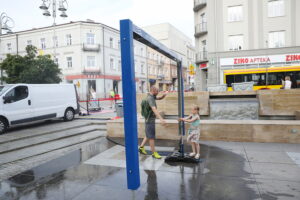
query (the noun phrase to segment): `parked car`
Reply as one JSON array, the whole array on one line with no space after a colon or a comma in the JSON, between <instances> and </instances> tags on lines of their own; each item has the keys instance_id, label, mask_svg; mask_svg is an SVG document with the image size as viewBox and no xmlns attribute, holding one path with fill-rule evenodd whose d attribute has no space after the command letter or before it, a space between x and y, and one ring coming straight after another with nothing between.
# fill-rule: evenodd
<instances>
[{"instance_id":1,"label":"parked car","mask_svg":"<svg viewBox=\"0 0 300 200\"><path fill-rule=\"evenodd\" d=\"M5 132L7 128L11 126L33 122L42 120L46 120L54 118L62 118L66 121L70 121L74 119L75 114L79 114L79 106L78 97L75 85L71 84L9 84L4 86L0 86L0 134Z\"/></svg>"}]
</instances>

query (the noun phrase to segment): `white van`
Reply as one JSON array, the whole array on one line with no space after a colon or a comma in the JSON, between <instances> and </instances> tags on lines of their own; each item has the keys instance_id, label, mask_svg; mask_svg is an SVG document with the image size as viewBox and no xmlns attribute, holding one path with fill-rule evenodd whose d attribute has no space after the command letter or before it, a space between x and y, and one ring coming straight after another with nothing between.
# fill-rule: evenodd
<instances>
[{"instance_id":1,"label":"white van","mask_svg":"<svg viewBox=\"0 0 300 200\"><path fill-rule=\"evenodd\" d=\"M50 119L55 118L64 118L65 121L70 121L74 119L75 114L79 114L79 106L78 97L75 85L71 84L9 84L4 86L0 86L0 134L4 132L9 127L14 125L25 124L31 122Z\"/></svg>"}]
</instances>

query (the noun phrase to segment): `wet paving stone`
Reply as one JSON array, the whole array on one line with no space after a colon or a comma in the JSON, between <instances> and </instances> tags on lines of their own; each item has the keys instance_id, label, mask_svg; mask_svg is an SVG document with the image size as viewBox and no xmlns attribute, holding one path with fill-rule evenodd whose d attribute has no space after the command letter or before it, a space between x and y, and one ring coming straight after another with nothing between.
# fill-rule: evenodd
<instances>
[{"instance_id":1,"label":"wet paving stone","mask_svg":"<svg viewBox=\"0 0 300 200\"><path fill-rule=\"evenodd\" d=\"M163 163L153 170L140 168L140 189L133 191L127 189L126 169L107 165L107 163L87 164L85 162L117 147L114 143L104 140L97 140L97 142L84 146L70 153L18 174L0 182L0 200L62 200L113 199L122 199L171 200L201 199L216 200L222 199L227 200L257 200L261 199L270 200L295 200L300 200L300 167L282 151L275 151L271 144L268 151L261 153L246 154L253 151L252 147L257 146L263 148L261 144L253 145L247 144L249 148L244 148L242 143L233 143L217 142L213 146L213 142L201 143L201 154L202 162L198 164L186 163ZM164 141L158 141L158 146L169 147L175 145L174 141L169 141L164 145ZM123 154L117 154L112 158L124 162L125 158ZM149 156L141 156L140 163L147 162L153 158ZM279 164L280 159L285 163L289 158L292 163ZM187 145L185 149L188 153L191 148ZM278 159L274 161L270 158L275 158L278 152ZM258 162L265 159L269 162Z\"/></svg>"},{"instance_id":2,"label":"wet paving stone","mask_svg":"<svg viewBox=\"0 0 300 200\"><path fill-rule=\"evenodd\" d=\"M287 181L299 182L300 184L300 168L296 165L271 163L256 163L252 162L250 164L253 171L254 176L259 179L263 179Z\"/></svg>"},{"instance_id":3,"label":"wet paving stone","mask_svg":"<svg viewBox=\"0 0 300 200\"><path fill-rule=\"evenodd\" d=\"M259 191L260 189L261 195L263 200L270 200L274 199L279 200L289 200L300 199L300 182L282 181L271 180L261 179L257 179L258 185Z\"/></svg>"}]
</instances>

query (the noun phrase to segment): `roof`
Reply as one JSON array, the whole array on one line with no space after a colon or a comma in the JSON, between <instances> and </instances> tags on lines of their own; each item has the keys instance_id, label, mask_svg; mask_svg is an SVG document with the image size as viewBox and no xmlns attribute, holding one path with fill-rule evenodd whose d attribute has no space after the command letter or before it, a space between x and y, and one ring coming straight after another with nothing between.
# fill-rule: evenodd
<instances>
[{"instance_id":1,"label":"roof","mask_svg":"<svg viewBox=\"0 0 300 200\"><path fill-rule=\"evenodd\" d=\"M91 20L86 20L88 21L71 21L67 23L60 24L56 24L55 27L61 27L70 25L83 24L87 24L98 25L106 27L119 32L119 30L104 24L99 22L95 22ZM8 34L2 34L0 37L6 36L5 37L23 33L46 29L53 28L53 25L49 26L42 27L36 28L34 28L26 30L19 31Z\"/></svg>"}]
</instances>

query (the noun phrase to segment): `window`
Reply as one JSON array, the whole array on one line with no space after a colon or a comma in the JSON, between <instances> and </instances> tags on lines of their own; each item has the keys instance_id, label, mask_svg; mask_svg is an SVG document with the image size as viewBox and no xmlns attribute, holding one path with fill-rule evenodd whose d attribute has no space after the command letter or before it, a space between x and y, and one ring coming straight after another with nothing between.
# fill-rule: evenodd
<instances>
[{"instance_id":1,"label":"window","mask_svg":"<svg viewBox=\"0 0 300 200\"><path fill-rule=\"evenodd\" d=\"M243 19L243 8L240 4L240 6L236 6L228 7L228 22L233 22L242 21Z\"/></svg>"},{"instance_id":2,"label":"window","mask_svg":"<svg viewBox=\"0 0 300 200\"><path fill-rule=\"evenodd\" d=\"M72 68L72 57L67 57L67 66L68 68Z\"/></svg>"},{"instance_id":3,"label":"window","mask_svg":"<svg viewBox=\"0 0 300 200\"><path fill-rule=\"evenodd\" d=\"M118 49L120 49L120 44L121 46L120 41L120 40L118 40Z\"/></svg>"},{"instance_id":4,"label":"window","mask_svg":"<svg viewBox=\"0 0 300 200\"><path fill-rule=\"evenodd\" d=\"M143 49L144 50L143 48L142 48L140 49L142 58L144 55Z\"/></svg>"},{"instance_id":5,"label":"window","mask_svg":"<svg viewBox=\"0 0 300 200\"><path fill-rule=\"evenodd\" d=\"M110 48L114 48L114 39L112 38L110 38Z\"/></svg>"},{"instance_id":6,"label":"window","mask_svg":"<svg viewBox=\"0 0 300 200\"><path fill-rule=\"evenodd\" d=\"M11 43L7 43L7 51L10 53L12 51L12 47Z\"/></svg>"},{"instance_id":7,"label":"window","mask_svg":"<svg viewBox=\"0 0 300 200\"><path fill-rule=\"evenodd\" d=\"M235 35L233 36L229 36L229 50L234 51L242 50L243 48L243 35Z\"/></svg>"},{"instance_id":8,"label":"window","mask_svg":"<svg viewBox=\"0 0 300 200\"><path fill-rule=\"evenodd\" d=\"M54 62L57 66L58 64L58 60L57 56L54 60Z\"/></svg>"},{"instance_id":9,"label":"window","mask_svg":"<svg viewBox=\"0 0 300 200\"><path fill-rule=\"evenodd\" d=\"M285 10L284 12L285 7L284 4L284 0L272 0L268 2L268 17L273 17L284 16L285 14Z\"/></svg>"},{"instance_id":10,"label":"window","mask_svg":"<svg viewBox=\"0 0 300 200\"><path fill-rule=\"evenodd\" d=\"M41 43L41 49L46 49L46 43L45 38L42 38L40 39Z\"/></svg>"},{"instance_id":11,"label":"window","mask_svg":"<svg viewBox=\"0 0 300 200\"><path fill-rule=\"evenodd\" d=\"M284 47L285 45L285 33L284 31L281 31L277 32L270 32L269 35L269 40L268 45L269 43L269 48L275 48Z\"/></svg>"},{"instance_id":12,"label":"window","mask_svg":"<svg viewBox=\"0 0 300 200\"><path fill-rule=\"evenodd\" d=\"M95 67L95 56L87 56L87 67Z\"/></svg>"},{"instance_id":13,"label":"window","mask_svg":"<svg viewBox=\"0 0 300 200\"><path fill-rule=\"evenodd\" d=\"M112 58L110 58L110 68L111 70L115 70L115 66L114 59Z\"/></svg>"},{"instance_id":14,"label":"window","mask_svg":"<svg viewBox=\"0 0 300 200\"><path fill-rule=\"evenodd\" d=\"M32 40L27 40L27 46L30 45L32 45Z\"/></svg>"},{"instance_id":15,"label":"window","mask_svg":"<svg viewBox=\"0 0 300 200\"><path fill-rule=\"evenodd\" d=\"M139 72L138 71L138 68L137 61L135 61L134 64L135 69L135 73Z\"/></svg>"},{"instance_id":16,"label":"window","mask_svg":"<svg viewBox=\"0 0 300 200\"><path fill-rule=\"evenodd\" d=\"M165 68L165 73L164 71L165 76L168 76L169 71L168 68Z\"/></svg>"},{"instance_id":17,"label":"window","mask_svg":"<svg viewBox=\"0 0 300 200\"><path fill-rule=\"evenodd\" d=\"M72 45L72 38L71 34L67 34L66 37L66 42L68 46L71 45Z\"/></svg>"},{"instance_id":18,"label":"window","mask_svg":"<svg viewBox=\"0 0 300 200\"><path fill-rule=\"evenodd\" d=\"M158 71L158 75L163 75L163 71L162 68L159 68Z\"/></svg>"},{"instance_id":19,"label":"window","mask_svg":"<svg viewBox=\"0 0 300 200\"><path fill-rule=\"evenodd\" d=\"M57 36L53 36L53 43L54 47L58 47L58 37Z\"/></svg>"},{"instance_id":20,"label":"window","mask_svg":"<svg viewBox=\"0 0 300 200\"><path fill-rule=\"evenodd\" d=\"M96 93L97 89L96 91L96 80L88 80L88 85L89 91L92 93L90 94L92 98L93 97L93 99L95 97L96 99L96 94L94 94L94 97L92 96L93 95L92 92L94 93Z\"/></svg>"},{"instance_id":21,"label":"window","mask_svg":"<svg viewBox=\"0 0 300 200\"><path fill-rule=\"evenodd\" d=\"M204 13L200 15L200 23L202 24L207 22L206 17L206 13Z\"/></svg>"},{"instance_id":22,"label":"window","mask_svg":"<svg viewBox=\"0 0 300 200\"><path fill-rule=\"evenodd\" d=\"M27 98L28 96L28 87L26 86L18 86L8 92L5 96L5 102L10 103L14 103L14 102L22 100Z\"/></svg>"},{"instance_id":23,"label":"window","mask_svg":"<svg viewBox=\"0 0 300 200\"><path fill-rule=\"evenodd\" d=\"M121 60L119 60L118 63L118 70L120 73L121 69Z\"/></svg>"},{"instance_id":24,"label":"window","mask_svg":"<svg viewBox=\"0 0 300 200\"><path fill-rule=\"evenodd\" d=\"M91 45L95 43L95 35L92 33L88 33L86 34L87 44L89 44Z\"/></svg>"},{"instance_id":25,"label":"window","mask_svg":"<svg viewBox=\"0 0 300 200\"><path fill-rule=\"evenodd\" d=\"M144 64L141 64L141 74L145 74Z\"/></svg>"}]
</instances>

